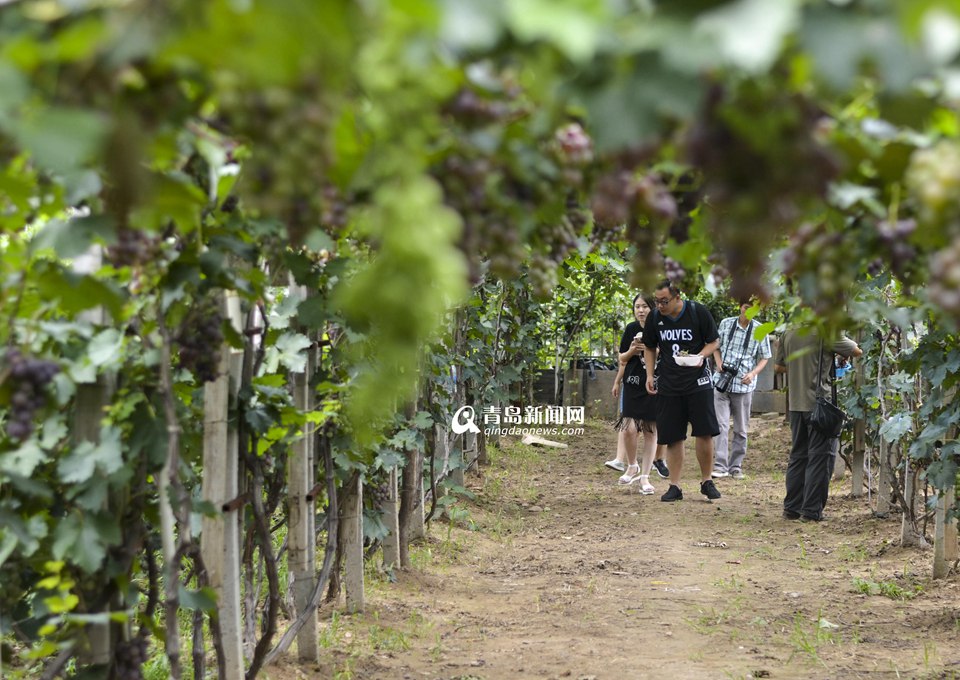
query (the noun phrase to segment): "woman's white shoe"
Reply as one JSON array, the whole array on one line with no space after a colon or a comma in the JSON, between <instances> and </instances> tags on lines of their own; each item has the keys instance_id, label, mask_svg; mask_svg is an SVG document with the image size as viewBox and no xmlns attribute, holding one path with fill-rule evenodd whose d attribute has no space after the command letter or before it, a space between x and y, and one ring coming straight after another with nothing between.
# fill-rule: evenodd
<instances>
[{"instance_id":1,"label":"woman's white shoe","mask_svg":"<svg viewBox=\"0 0 960 680\"><path fill-rule=\"evenodd\" d=\"M631 465L626 468L625 473L618 480L618 484L626 486L630 485L635 481L640 478L640 471L638 465Z\"/></svg>"},{"instance_id":2,"label":"woman's white shoe","mask_svg":"<svg viewBox=\"0 0 960 680\"><path fill-rule=\"evenodd\" d=\"M645 495L650 495L654 493L655 489L649 482L649 475L641 475L637 478L640 480L640 485L638 490L640 494Z\"/></svg>"}]
</instances>

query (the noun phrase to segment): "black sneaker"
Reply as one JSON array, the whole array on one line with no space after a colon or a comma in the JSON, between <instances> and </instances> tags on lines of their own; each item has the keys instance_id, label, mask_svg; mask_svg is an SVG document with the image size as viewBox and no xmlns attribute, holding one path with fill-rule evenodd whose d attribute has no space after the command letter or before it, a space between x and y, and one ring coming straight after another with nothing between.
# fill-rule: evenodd
<instances>
[{"instance_id":1,"label":"black sneaker","mask_svg":"<svg viewBox=\"0 0 960 680\"><path fill-rule=\"evenodd\" d=\"M661 502L672 502L682 500L683 496L682 491L678 486L671 484L666 492L661 497Z\"/></svg>"},{"instance_id":2,"label":"black sneaker","mask_svg":"<svg viewBox=\"0 0 960 680\"><path fill-rule=\"evenodd\" d=\"M711 478L701 483L700 492L710 500L721 499L721 495Z\"/></svg>"},{"instance_id":3,"label":"black sneaker","mask_svg":"<svg viewBox=\"0 0 960 680\"><path fill-rule=\"evenodd\" d=\"M665 479L669 477L669 470L665 462L661 459L657 459L653 461L653 465L657 471L660 477Z\"/></svg>"},{"instance_id":4,"label":"black sneaker","mask_svg":"<svg viewBox=\"0 0 960 680\"><path fill-rule=\"evenodd\" d=\"M797 521L801 518L801 514L788 510L784 509L782 515L785 520L793 521Z\"/></svg>"}]
</instances>

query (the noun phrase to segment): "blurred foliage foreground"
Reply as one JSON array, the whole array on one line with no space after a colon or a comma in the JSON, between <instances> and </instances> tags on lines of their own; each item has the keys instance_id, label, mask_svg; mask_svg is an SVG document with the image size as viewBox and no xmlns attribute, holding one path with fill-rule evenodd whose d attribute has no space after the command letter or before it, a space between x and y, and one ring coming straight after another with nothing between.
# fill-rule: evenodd
<instances>
[{"instance_id":1,"label":"blurred foliage foreground","mask_svg":"<svg viewBox=\"0 0 960 680\"><path fill-rule=\"evenodd\" d=\"M460 388L474 404L521 399L535 363L555 366L598 345L581 339L592 328L617 337L633 295L666 275L687 290L774 303L796 323L862 334L874 376L847 404L877 439L906 452L936 489L949 489L957 479L956 402L960 308L960 2L927 0L674 0L381 0L312 2L305 0L0 0L0 291L4 348L0 366L0 632L4 633L3 673L81 671L82 630L91 622L140 622L138 638L125 640L110 666L83 672L139 678L148 633L163 639L155 554L164 538L158 476L170 474L182 560L190 558L190 524L209 511L199 500L202 385L218 375L217 350L224 342L245 354L237 408L245 473L266 502L258 517L281 514L285 449L310 421L334 441L336 478L359 474L372 484L437 422L446 422ZM307 365L307 351L320 352L319 369L311 377L319 407L308 413L296 408L285 385ZM210 610L195 564L172 611ZM275 562L274 550L246 518L251 551ZM223 294L238 297L244 321L235 327L224 314ZM90 425L90 394L111 394ZM420 385L420 409L404 409Z\"/></svg>"}]
</instances>

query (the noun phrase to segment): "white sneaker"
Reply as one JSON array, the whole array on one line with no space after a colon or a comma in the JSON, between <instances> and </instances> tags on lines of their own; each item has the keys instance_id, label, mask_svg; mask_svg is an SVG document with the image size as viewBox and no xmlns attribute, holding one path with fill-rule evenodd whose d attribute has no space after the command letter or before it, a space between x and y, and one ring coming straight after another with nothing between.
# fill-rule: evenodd
<instances>
[{"instance_id":1,"label":"white sneaker","mask_svg":"<svg viewBox=\"0 0 960 680\"><path fill-rule=\"evenodd\" d=\"M727 477L729 476L729 472L723 471L714 470L711 476L716 479Z\"/></svg>"},{"instance_id":2,"label":"white sneaker","mask_svg":"<svg viewBox=\"0 0 960 680\"><path fill-rule=\"evenodd\" d=\"M730 473L730 477L731 477L736 480L742 480L746 478L745 474L740 470L734 470L734 471Z\"/></svg>"},{"instance_id":3,"label":"white sneaker","mask_svg":"<svg viewBox=\"0 0 960 680\"><path fill-rule=\"evenodd\" d=\"M609 468L614 470L622 472L626 470L626 465L622 462L618 460L614 459L614 460L605 461L604 465Z\"/></svg>"}]
</instances>

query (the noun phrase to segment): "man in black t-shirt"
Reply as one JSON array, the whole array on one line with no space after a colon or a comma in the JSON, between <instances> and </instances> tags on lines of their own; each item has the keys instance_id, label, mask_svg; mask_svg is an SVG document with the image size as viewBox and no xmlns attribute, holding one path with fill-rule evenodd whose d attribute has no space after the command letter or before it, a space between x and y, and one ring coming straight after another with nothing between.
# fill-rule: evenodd
<instances>
[{"instance_id":1,"label":"man in black t-shirt","mask_svg":"<svg viewBox=\"0 0 960 680\"><path fill-rule=\"evenodd\" d=\"M677 287L668 280L662 280L655 291L656 312L648 316L643 335L647 373L646 387L649 394L657 394L657 419L658 443L667 445L667 459L670 472L670 488L660 499L665 502L681 500L683 495L679 486L688 422L696 442L696 453L701 472L701 493L711 500L721 498L712 478L714 450L713 437L720 433L715 411L713 389L710 372L704 360L719 348L719 339L715 322L708 309L693 301L683 299ZM660 355L660 373L655 382L653 369L658 351ZM686 355L692 366L682 365L675 359Z\"/></svg>"}]
</instances>

